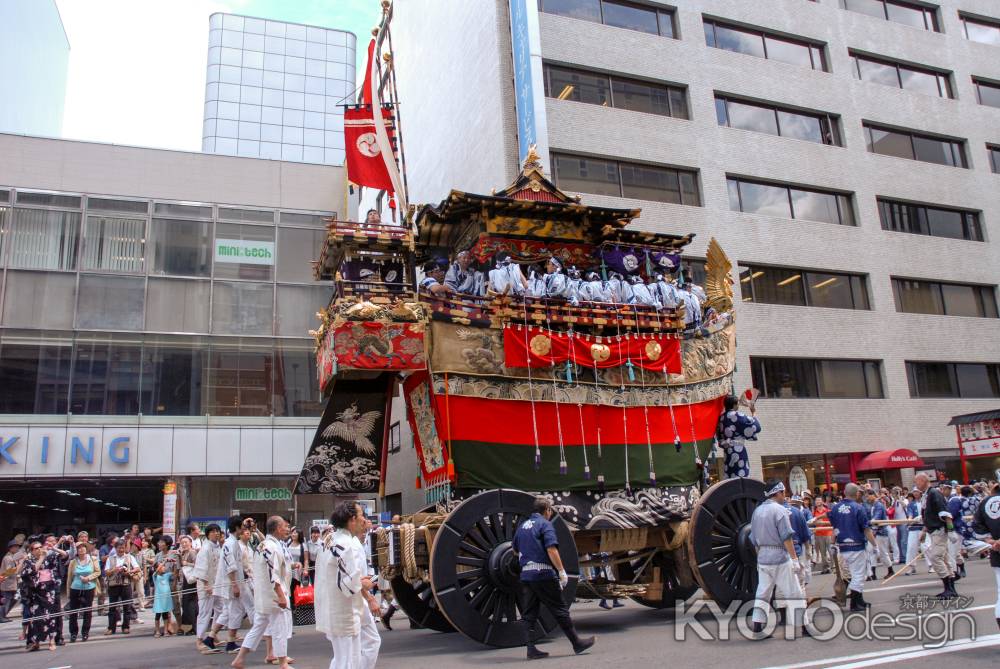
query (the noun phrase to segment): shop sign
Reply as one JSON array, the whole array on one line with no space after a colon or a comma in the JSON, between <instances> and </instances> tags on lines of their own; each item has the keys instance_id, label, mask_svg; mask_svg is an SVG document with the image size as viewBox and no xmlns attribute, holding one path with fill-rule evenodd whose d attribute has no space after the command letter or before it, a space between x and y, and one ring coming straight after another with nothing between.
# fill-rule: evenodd
<instances>
[{"instance_id":1,"label":"shop sign","mask_svg":"<svg viewBox=\"0 0 1000 669\"><path fill-rule=\"evenodd\" d=\"M980 421L958 425L960 441L985 440L1000 438L1000 419Z\"/></svg>"},{"instance_id":2,"label":"shop sign","mask_svg":"<svg viewBox=\"0 0 1000 669\"><path fill-rule=\"evenodd\" d=\"M172 481L168 481L164 486L163 491L163 504L162 533L168 535L173 536L177 536L177 504L176 483Z\"/></svg>"},{"instance_id":3,"label":"shop sign","mask_svg":"<svg viewBox=\"0 0 1000 669\"><path fill-rule=\"evenodd\" d=\"M800 466L793 466L789 473L789 483L792 494L799 495L809 489L808 480L804 469Z\"/></svg>"},{"instance_id":4,"label":"shop sign","mask_svg":"<svg viewBox=\"0 0 1000 669\"><path fill-rule=\"evenodd\" d=\"M75 465L79 463L94 464L96 455L99 459L100 455L93 436L85 437L86 441L77 435L68 436L70 452L68 464ZM110 440L107 446L108 459L115 464L128 464L130 458L129 437L121 436ZM10 450L20 441L21 437L17 436L10 437L0 436L0 464L16 465L17 461ZM39 451L39 463L48 464L51 441L50 436L42 436Z\"/></svg>"},{"instance_id":5,"label":"shop sign","mask_svg":"<svg viewBox=\"0 0 1000 669\"><path fill-rule=\"evenodd\" d=\"M989 441L980 439L975 441L970 441L962 443L962 447L965 456L971 456L994 455L1000 454L1000 439L996 439Z\"/></svg>"},{"instance_id":6,"label":"shop sign","mask_svg":"<svg viewBox=\"0 0 1000 669\"><path fill-rule=\"evenodd\" d=\"M266 241L221 239L217 239L215 245L215 262L266 265L274 265L274 243Z\"/></svg>"},{"instance_id":7,"label":"shop sign","mask_svg":"<svg viewBox=\"0 0 1000 669\"><path fill-rule=\"evenodd\" d=\"M275 488L255 487L253 488L236 488L235 493L235 499L237 502L244 501L250 501L254 502L263 501L282 501L291 500L292 496L291 490L284 488Z\"/></svg>"}]
</instances>

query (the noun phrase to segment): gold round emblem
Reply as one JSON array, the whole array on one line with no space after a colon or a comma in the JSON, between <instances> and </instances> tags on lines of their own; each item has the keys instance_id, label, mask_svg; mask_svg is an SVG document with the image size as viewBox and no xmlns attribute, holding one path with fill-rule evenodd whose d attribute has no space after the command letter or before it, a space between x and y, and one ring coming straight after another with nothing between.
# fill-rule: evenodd
<instances>
[{"instance_id":1,"label":"gold round emblem","mask_svg":"<svg viewBox=\"0 0 1000 669\"><path fill-rule=\"evenodd\" d=\"M597 362L605 362L610 356L611 352L609 347L604 344L592 344L590 350L593 359Z\"/></svg>"},{"instance_id":2,"label":"gold round emblem","mask_svg":"<svg viewBox=\"0 0 1000 669\"><path fill-rule=\"evenodd\" d=\"M532 353L537 356L544 356L550 354L552 343L550 337L540 334L533 337L530 341L530 348Z\"/></svg>"},{"instance_id":3,"label":"gold round emblem","mask_svg":"<svg viewBox=\"0 0 1000 669\"><path fill-rule=\"evenodd\" d=\"M649 341L645 347L646 356L652 361L656 361L662 354L662 346L656 341Z\"/></svg>"}]
</instances>

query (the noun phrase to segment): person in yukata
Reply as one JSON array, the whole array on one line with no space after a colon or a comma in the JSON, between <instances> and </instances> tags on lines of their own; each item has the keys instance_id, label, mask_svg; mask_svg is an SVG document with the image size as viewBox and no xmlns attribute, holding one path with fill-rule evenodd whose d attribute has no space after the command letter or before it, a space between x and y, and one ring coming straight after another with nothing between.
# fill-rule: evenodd
<instances>
[{"instance_id":1,"label":"person in yukata","mask_svg":"<svg viewBox=\"0 0 1000 669\"><path fill-rule=\"evenodd\" d=\"M757 440L757 435L761 430L761 424L755 416L753 411L748 415L738 410L738 401L736 396L730 395L724 399L724 410L719 419L717 433L717 439L724 452L724 475L725 479L736 478L745 478L750 476L750 470L748 453L745 444L746 440Z\"/></svg>"}]
</instances>

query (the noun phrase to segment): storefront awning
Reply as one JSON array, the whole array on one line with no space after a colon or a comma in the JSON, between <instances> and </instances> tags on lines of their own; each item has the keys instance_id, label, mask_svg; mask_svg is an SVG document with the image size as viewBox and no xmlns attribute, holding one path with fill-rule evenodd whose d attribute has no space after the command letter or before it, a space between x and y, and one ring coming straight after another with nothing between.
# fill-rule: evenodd
<instances>
[{"instance_id":1,"label":"storefront awning","mask_svg":"<svg viewBox=\"0 0 1000 669\"><path fill-rule=\"evenodd\" d=\"M924 462L916 453L908 449L896 449L874 452L862 458L856 465L856 471L868 471L914 467L924 467Z\"/></svg>"}]
</instances>

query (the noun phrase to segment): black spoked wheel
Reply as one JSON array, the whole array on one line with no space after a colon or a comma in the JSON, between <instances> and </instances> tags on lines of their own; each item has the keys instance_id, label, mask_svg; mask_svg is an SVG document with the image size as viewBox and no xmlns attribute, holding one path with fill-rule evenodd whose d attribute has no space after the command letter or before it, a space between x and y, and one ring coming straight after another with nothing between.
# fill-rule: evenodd
<instances>
[{"instance_id":1,"label":"black spoked wheel","mask_svg":"<svg viewBox=\"0 0 1000 669\"><path fill-rule=\"evenodd\" d=\"M421 581L415 585L411 585L401 576L397 575L391 580L391 584L394 598L400 608L410 620L418 626L440 632L455 632L454 628L439 610L429 582Z\"/></svg>"},{"instance_id":2,"label":"black spoked wheel","mask_svg":"<svg viewBox=\"0 0 1000 669\"><path fill-rule=\"evenodd\" d=\"M696 579L708 595L723 608L735 601L748 601L754 597L757 585L756 554L750 542L750 521L753 511L764 499L764 484L756 479L739 478L720 481L707 490L693 510L689 532L688 548Z\"/></svg>"},{"instance_id":3,"label":"black spoked wheel","mask_svg":"<svg viewBox=\"0 0 1000 669\"><path fill-rule=\"evenodd\" d=\"M475 641L495 647L510 647L524 644L520 613L520 589L518 560L510 546L516 530L531 514L534 497L519 490L499 489L483 492L468 498L452 511L438 531L431 551L430 570L432 588L440 610L456 629ZM558 538L560 555L570 580L562 595L567 603L573 602L579 574L579 561L572 535L564 520L557 517L553 522ZM557 623L543 606L538 636L548 634Z\"/></svg>"},{"instance_id":4,"label":"black spoked wheel","mask_svg":"<svg viewBox=\"0 0 1000 669\"><path fill-rule=\"evenodd\" d=\"M659 580L663 584L658 593L647 592L654 597L632 596L632 600L647 607L659 609L674 608L676 600L688 600L699 588L698 583L694 581L687 564L680 561L677 552L660 551L656 552L651 558L647 556L639 556L632 560L617 564L617 581L624 583L649 581L655 568L659 570ZM687 575L681 572L687 570Z\"/></svg>"}]
</instances>

